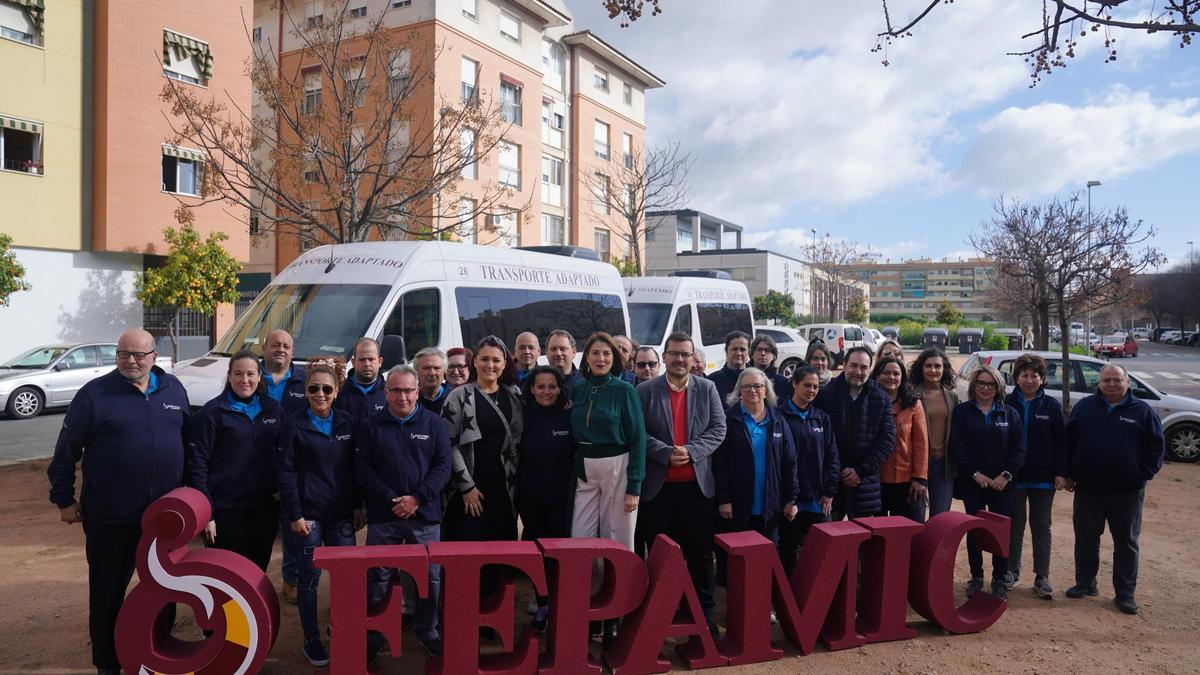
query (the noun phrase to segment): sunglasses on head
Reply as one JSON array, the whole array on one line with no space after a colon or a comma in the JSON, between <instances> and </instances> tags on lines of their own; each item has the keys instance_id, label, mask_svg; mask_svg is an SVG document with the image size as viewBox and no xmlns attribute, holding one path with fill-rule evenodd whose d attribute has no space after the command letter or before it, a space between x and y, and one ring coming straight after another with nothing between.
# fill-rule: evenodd
<instances>
[{"instance_id":1,"label":"sunglasses on head","mask_svg":"<svg viewBox=\"0 0 1200 675\"><path fill-rule=\"evenodd\" d=\"M314 395L320 392L327 396L333 395L334 387L330 385L321 385L311 384L307 386L307 394Z\"/></svg>"}]
</instances>

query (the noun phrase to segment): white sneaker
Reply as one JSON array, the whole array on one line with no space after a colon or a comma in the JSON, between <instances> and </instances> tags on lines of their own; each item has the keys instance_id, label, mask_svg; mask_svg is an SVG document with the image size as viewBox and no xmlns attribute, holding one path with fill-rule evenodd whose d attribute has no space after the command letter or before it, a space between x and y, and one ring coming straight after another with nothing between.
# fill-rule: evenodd
<instances>
[{"instance_id":1,"label":"white sneaker","mask_svg":"<svg viewBox=\"0 0 1200 675\"><path fill-rule=\"evenodd\" d=\"M536 615L538 607L536 598L530 601L526 607L526 611L531 615Z\"/></svg>"}]
</instances>

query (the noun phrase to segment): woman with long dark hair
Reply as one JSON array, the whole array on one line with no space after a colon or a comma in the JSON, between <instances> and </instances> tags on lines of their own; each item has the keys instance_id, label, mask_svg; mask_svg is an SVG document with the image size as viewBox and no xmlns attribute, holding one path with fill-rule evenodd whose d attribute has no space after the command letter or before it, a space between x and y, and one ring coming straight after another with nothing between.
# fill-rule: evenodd
<instances>
[{"instance_id":1,"label":"woman with long dark hair","mask_svg":"<svg viewBox=\"0 0 1200 675\"><path fill-rule=\"evenodd\" d=\"M204 541L211 547L233 551L249 559L265 571L268 565L278 527L279 504L274 497L276 490L276 450L283 423L283 407L267 395L257 355L242 349L229 359L226 386L220 394L205 404L193 418L185 482L207 496L212 506L212 519L204 529Z\"/></svg>"},{"instance_id":2,"label":"woman with long dark hair","mask_svg":"<svg viewBox=\"0 0 1200 675\"><path fill-rule=\"evenodd\" d=\"M951 412L960 402L954 387L956 376L949 359L944 352L934 346L923 350L913 362L909 371L910 388L914 397L921 400L926 422L928 450L928 464L927 483L929 508L928 513L930 517L950 510L954 493L955 465L947 450L951 431Z\"/></svg>"},{"instance_id":3,"label":"woman with long dark hair","mask_svg":"<svg viewBox=\"0 0 1200 675\"><path fill-rule=\"evenodd\" d=\"M538 365L529 370L522 384L524 422L521 440L521 460L518 467L517 506L523 527L522 539L532 541L541 538L565 538L570 536L569 492L575 451L570 412L567 406L569 396L560 369L547 365ZM548 612L548 598L538 596L532 625L535 631L542 632L546 627Z\"/></svg>"},{"instance_id":4,"label":"woman with long dark hair","mask_svg":"<svg viewBox=\"0 0 1200 675\"><path fill-rule=\"evenodd\" d=\"M299 614L304 635L303 654L312 666L327 666L330 658L321 641L317 613L317 593L321 570L314 565L313 554L320 546L352 546L356 544L355 533L364 523L360 494L355 474L355 426L350 412L333 408L333 404L345 382L345 366L341 359L328 357L308 363L304 381L308 408L289 417L281 435L279 446L278 481L282 513L291 530L284 535L291 537L301 555L297 588Z\"/></svg>"},{"instance_id":5,"label":"woman with long dark hair","mask_svg":"<svg viewBox=\"0 0 1200 675\"><path fill-rule=\"evenodd\" d=\"M928 472L928 448L926 419L921 401L913 396L908 383L906 373L902 362L890 356L884 356L875 365L870 376L891 399L895 426L895 437L893 451L880 469L881 497L884 515L901 515L917 522L925 522L925 506L928 499L926 484Z\"/></svg>"}]
</instances>

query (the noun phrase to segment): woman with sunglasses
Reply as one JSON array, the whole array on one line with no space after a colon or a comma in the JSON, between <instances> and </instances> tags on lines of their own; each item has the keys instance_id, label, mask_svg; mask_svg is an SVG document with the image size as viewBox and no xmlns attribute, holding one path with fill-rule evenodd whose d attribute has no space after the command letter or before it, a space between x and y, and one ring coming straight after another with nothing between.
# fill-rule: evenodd
<instances>
[{"instance_id":1,"label":"woman with sunglasses","mask_svg":"<svg viewBox=\"0 0 1200 675\"><path fill-rule=\"evenodd\" d=\"M576 444L571 536L577 538L608 538L634 551L635 545L636 514L645 472L646 433L641 403L634 387L620 378L622 367L619 348L610 334L599 332L591 335L585 344L580 380L573 389L571 413L572 429ZM603 630L603 647L608 650L615 644L618 623L606 620Z\"/></svg>"},{"instance_id":2,"label":"woman with sunglasses","mask_svg":"<svg viewBox=\"0 0 1200 675\"><path fill-rule=\"evenodd\" d=\"M1002 402L1004 379L994 367L984 365L971 373L968 382L968 400L956 406L952 414L949 454L957 466L956 492L963 500L966 513L971 516L983 509L1005 516L1011 516L1009 484L1022 467L1025 451L1021 413ZM971 597L983 588L983 567L982 554L973 533L966 536L971 578L966 588L967 598ZM1007 600L1007 590L1004 582L1007 571L1007 558L993 555L991 594L1001 600Z\"/></svg>"},{"instance_id":3,"label":"woman with sunglasses","mask_svg":"<svg viewBox=\"0 0 1200 675\"><path fill-rule=\"evenodd\" d=\"M522 454L518 469L518 510L523 527L522 540L533 541L542 538L566 538L570 536L569 492L575 449L571 426L571 416L567 404L570 394L566 389L561 371L550 365L538 365L531 368L522 384L523 427L520 447ZM548 598L540 596L536 600L535 614L532 626L539 633L546 629L548 613Z\"/></svg>"},{"instance_id":4,"label":"woman with sunglasses","mask_svg":"<svg viewBox=\"0 0 1200 675\"><path fill-rule=\"evenodd\" d=\"M926 420L921 401L912 395L902 362L890 356L883 356L874 367L870 376L891 399L895 431L893 451L880 469L881 497L884 515L904 516L917 522L925 522L925 506L929 496L926 485L928 470L928 448Z\"/></svg>"},{"instance_id":5,"label":"woman with sunglasses","mask_svg":"<svg viewBox=\"0 0 1200 675\"><path fill-rule=\"evenodd\" d=\"M317 613L317 592L321 571L313 564L313 554L320 546L352 546L356 544L355 533L364 523L360 494L355 475L355 457L354 426L349 412L332 407L345 381L345 367L340 358L326 358L308 364L305 376L307 409L289 417L280 437L278 471L279 492L284 518L291 528L284 536L290 536L301 555L297 589L299 614L304 636L303 655L314 667L328 666L329 656L321 641Z\"/></svg>"},{"instance_id":6,"label":"woman with sunglasses","mask_svg":"<svg viewBox=\"0 0 1200 675\"><path fill-rule=\"evenodd\" d=\"M205 404L193 419L186 472L186 484L205 494L212 506L212 518L203 531L205 543L212 547L233 551L247 558L266 571L279 525L279 504L274 496L277 484L276 453L284 415L282 406L267 395L257 355L243 349L229 359L226 385L222 393Z\"/></svg>"},{"instance_id":7,"label":"woman with sunglasses","mask_svg":"<svg viewBox=\"0 0 1200 675\"><path fill-rule=\"evenodd\" d=\"M446 382L451 390L467 383L470 379L470 370L475 356L469 348L455 347L447 350Z\"/></svg>"},{"instance_id":8,"label":"woman with sunglasses","mask_svg":"<svg viewBox=\"0 0 1200 675\"><path fill-rule=\"evenodd\" d=\"M727 432L724 440L713 456L713 469L719 517L725 521L725 531L754 530L774 541L781 518L791 522L797 514L796 500L799 490L796 468L797 455L792 433L786 421L777 409L778 402L772 385L764 371L751 367L741 371L734 389L724 402L730 406L726 413Z\"/></svg>"},{"instance_id":9,"label":"woman with sunglasses","mask_svg":"<svg viewBox=\"0 0 1200 675\"><path fill-rule=\"evenodd\" d=\"M823 386L829 382L832 378L832 374L831 367L834 361L828 349L822 341L814 341L809 346L805 358L805 363L814 368L817 372L820 383Z\"/></svg>"},{"instance_id":10,"label":"woman with sunglasses","mask_svg":"<svg viewBox=\"0 0 1200 675\"><path fill-rule=\"evenodd\" d=\"M500 338L491 335L482 339L474 349L469 381L448 394L441 413L446 423L451 447L451 476L447 488L448 498L443 526L443 539L451 541L515 541L517 537L516 495L520 438L523 430L523 406L516 383L516 368L506 345ZM483 596L489 595L500 579L493 565L485 568L480 588Z\"/></svg>"}]
</instances>

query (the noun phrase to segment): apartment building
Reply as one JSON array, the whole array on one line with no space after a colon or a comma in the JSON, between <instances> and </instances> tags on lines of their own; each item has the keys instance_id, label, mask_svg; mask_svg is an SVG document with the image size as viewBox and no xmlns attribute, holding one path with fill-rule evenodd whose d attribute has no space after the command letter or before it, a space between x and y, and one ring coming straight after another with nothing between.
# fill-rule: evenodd
<instances>
[{"instance_id":1,"label":"apartment building","mask_svg":"<svg viewBox=\"0 0 1200 675\"><path fill-rule=\"evenodd\" d=\"M678 271L722 271L728 273L732 279L743 282L752 297L764 296L770 289L792 295L795 300L794 314L808 317L815 312L823 316L832 309L839 316L844 314L851 298L861 295L870 307L870 290L867 284L851 279L842 279L832 282L800 259L774 251L742 246L743 228L739 225L704 212L691 209L647 212L645 276L665 276Z\"/></svg>"},{"instance_id":2,"label":"apartment building","mask_svg":"<svg viewBox=\"0 0 1200 675\"><path fill-rule=\"evenodd\" d=\"M430 124L449 106L472 105L480 101L496 101L504 128L502 138L484 152L471 131L462 131L462 148L480 152L478 161L464 168L453 193L419 211L439 214L476 213L457 226L454 237L474 243L505 246L573 244L597 249L603 256L617 258L627 255L611 214L598 205L589 188L589 177L605 176L614 162L628 162L645 141L645 98L647 90L663 86L663 81L589 31L577 31L567 7L559 0L358 0L350 3L348 17L362 20L363 31L373 18L381 16L389 37L403 52L402 62L433 76L415 79L404 102L413 125ZM306 97L329 87L308 61L295 27L326 22L325 12L336 11L344 5L316 0L291 3L292 16L274 2L255 2L253 39L273 41L278 47L280 72L302 72ZM253 271L279 271L310 244L290 235L263 236L271 245L252 247ZM367 78L366 88L388 86L389 77ZM491 198L497 185L504 193L500 199Z\"/></svg>"},{"instance_id":3,"label":"apartment building","mask_svg":"<svg viewBox=\"0 0 1200 675\"><path fill-rule=\"evenodd\" d=\"M33 290L13 295L11 306L0 308L5 325L19 316L21 331L0 331L0 359L37 344L114 338L127 326L153 322L133 296L134 277L148 265L159 264L166 251L163 228L177 224L173 214L181 202L199 205L198 188L205 157L198 149L170 145L171 130L159 95L168 77L186 86L232 95L234 104L250 105L250 88L242 67L250 52L239 15L253 12L250 0L222 3L222 12L185 0L134 3L103 0L0 0L0 204L4 205L0 231L12 235L18 259L25 267ZM194 226L203 236L218 230L229 234L228 248L239 260L248 258L248 236L227 205L213 204L196 209ZM194 332L210 336L232 320L232 311L219 313L216 322L197 320Z\"/></svg>"},{"instance_id":4,"label":"apartment building","mask_svg":"<svg viewBox=\"0 0 1200 675\"><path fill-rule=\"evenodd\" d=\"M990 302L989 293L993 286L994 267L989 260L976 258L958 261L936 261L927 258L893 262L889 261L879 262L865 261L849 266L850 274L862 282L869 284L873 311L882 314L905 314L932 318L943 301L948 301L958 309L970 320L993 320L998 318Z\"/></svg>"}]
</instances>

